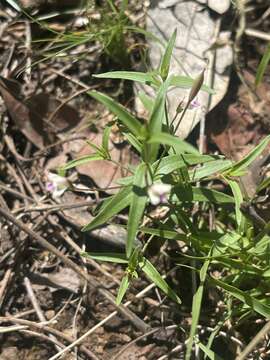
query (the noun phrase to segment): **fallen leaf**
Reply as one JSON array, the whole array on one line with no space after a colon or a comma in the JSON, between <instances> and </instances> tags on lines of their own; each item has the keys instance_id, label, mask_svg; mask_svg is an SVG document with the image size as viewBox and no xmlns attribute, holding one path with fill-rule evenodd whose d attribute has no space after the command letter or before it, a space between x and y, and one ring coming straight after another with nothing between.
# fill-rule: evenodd
<instances>
[{"instance_id":1,"label":"fallen leaf","mask_svg":"<svg viewBox=\"0 0 270 360\"><path fill-rule=\"evenodd\" d=\"M0 80L0 93L4 100L7 109L14 123L20 131L24 134L27 139L40 149L56 140L56 135L68 131L79 124L80 118L78 112L70 106L66 104L60 107L53 117L50 122L48 120L61 104L60 101L44 93L34 95L28 99L23 101L19 98L20 84L12 80L1 77Z\"/></svg>"}]
</instances>

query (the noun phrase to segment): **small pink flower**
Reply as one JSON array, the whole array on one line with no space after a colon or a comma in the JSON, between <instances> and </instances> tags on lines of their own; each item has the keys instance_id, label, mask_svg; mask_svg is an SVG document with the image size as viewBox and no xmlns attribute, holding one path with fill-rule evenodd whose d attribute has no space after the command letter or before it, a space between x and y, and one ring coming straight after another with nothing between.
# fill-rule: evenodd
<instances>
[{"instance_id":1,"label":"small pink flower","mask_svg":"<svg viewBox=\"0 0 270 360\"><path fill-rule=\"evenodd\" d=\"M151 204L154 205L164 204L168 202L168 198L170 194L171 189L171 185L169 184L160 183L156 183L152 185L151 185L148 190L148 193Z\"/></svg>"},{"instance_id":2,"label":"small pink flower","mask_svg":"<svg viewBox=\"0 0 270 360\"><path fill-rule=\"evenodd\" d=\"M200 107L200 103L196 100L198 99L193 99L190 104L189 103L188 109L192 110L197 108Z\"/></svg>"},{"instance_id":3,"label":"small pink flower","mask_svg":"<svg viewBox=\"0 0 270 360\"><path fill-rule=\"evenodd\" d=\"M52 197L57 198L59 198L66 190L69 186L69 184L68 180L64 177L58 175L54 173L49 172L47 175L48 181L46 184L46 188L48 192L52 193Z\"/></svg>"}]
</instances>

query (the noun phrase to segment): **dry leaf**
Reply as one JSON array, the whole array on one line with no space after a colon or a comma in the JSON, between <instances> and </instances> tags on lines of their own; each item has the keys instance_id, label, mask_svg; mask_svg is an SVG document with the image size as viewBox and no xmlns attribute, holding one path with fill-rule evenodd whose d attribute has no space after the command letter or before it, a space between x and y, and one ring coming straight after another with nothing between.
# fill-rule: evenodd
<instances>
[{"instance_id":1,"label":"dry leaf","mask_svg":"<svg viewBox=\"0 0 270 360\"><path fill-rule=\"evenodd\" d=\"M46 145L55 141L56 139L56 134L68 131L80 122L79 113L73 108L65 103L56 113L51 122L47 122L51 116L61 103L60 101L44 93L32 96L27 101L21 101L19 98L19 91L20 85L12 80L1 78L0 79L0 93L4 100L7 109L14 123L26 137L32 143L39 148L42 148Z\"/></svg>"}]
</instances>

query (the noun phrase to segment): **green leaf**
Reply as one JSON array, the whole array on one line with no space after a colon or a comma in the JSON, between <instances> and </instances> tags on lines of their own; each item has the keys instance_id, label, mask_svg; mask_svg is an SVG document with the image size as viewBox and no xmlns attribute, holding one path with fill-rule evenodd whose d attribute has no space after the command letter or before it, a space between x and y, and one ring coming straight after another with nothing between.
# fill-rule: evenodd
<instances>
[{"instance_id":1,"label":"green leaf","mask_svg":"<svg viewBox=\"0 0 270 360\"><path fill-rule=\"evenodd\" d=\"M142 148L143 148L141 143L135 136L130 133L123 133L123 134L131 145L141 154L142 152Z\"/></svg>"},{"instance_id":2,"label":"green leaf","mask_svg":"<svg viewBox=\"0 0 270 360\"><path fill-rule=\"evenodd\" d=\"M177 32L177 30L175 29L168 43L164 54L162 58L159 70L161 78L164 80L166 80L168 76L170 65L172 54L176 38Z\"/></svg>"},{"instance_id":3,"label":"green leaf","mask_svg":"<svg viewBox=\"0 0 270 360\"><path fill-rule=\"evenodd\" d=\"M153 110L150 117L148 127L150 138L153 134L161 132L162 124L165 117L165 105L167 89L168 89L169 80L168 78L161 86L159 90L154 103ZM159 145L161 144L154 144L146 146L145 152L145 156L146 162L150 162L151 163L156 160L156 158L158 153Z\"/></svg>"},{"instance_id":4,"label":"green leaf","mask_svg":"<svg viewBox=\"0 0 270 360\"><path fill-rule=\"evenodd\" d=\"M174 301L179 304L181 304L181 301L179 297L170 287L167 283L162 277L154 266L145 258L143 258L139 264L140 267L151 281L158 287L169 297Z\"/></svg>"},{"instance_id":5,"label":"green leaf","mask_svg":"<svg viewBox=\"0 0 270 360\"><path fill-rule=\"evenodd\" d=\"M200 313L201 309L202 299L205 281L207 274L207 272L210 262L209 260L206 260L203 265L200 271L200 283L198 288L196 292L193 297L192 308L192 321L190 333L189 338L187 345L185 360L190 360L191 354L192 346L196 332L199 321Z\"/></svg>"},{"instance_id":6,"label":"green leaf","mask_svg":"<svg viewBox=\"0 0 270 360\"><path fill-rule=\"evenodd\" d=\"M96 91L91 91L87 93L87 94L91 96L106 106L112 113L116 115L121 123L134 135L138 137L140 136L141 125L139 121L131 114L120 104L119 104L113 100L113 99L108 96L103 94Z\"/></svg>"},{"instance_id":7,"label":"green leaf","mask_svg":"<svg viewBox=\"0 0 270 360\"><path fill-rule=\"evenodd\" d=\"M82 231L89 231L105 223L112 217L128 206L130 204L132 197L131 187L130 186L120 190L117 194L111 197L111 198L101 210L95 218L87 225L83 227Z\"/></svg>"},{"instance_id":8,"label":"green leaf","mask_svg":"<svg viewBox=\"0 0 270 360\"><path fill-rule=\"evenodd\" d=\"M243 217L242 213L240 209L241 203L243 202L243 198L241 190L237 182L233 180L227 179L227 181L231 189L234 196L235 204L236 222L237 222L238 228L240 228L242 221Z\"/></svg>"},{"instance_id":9,"label":"green leaf","mask_svg":"<svg viewBox=\"0 0 270 360\"><path fill-rule=\"evenodd\" d=\"M190 166L210 162L209 166L212 162L213 164L217 158L216 156L204 155L187 154L184 154L180 155L170 155L163 157L161 161L156 161L153 165L154 170L157 174L158 175L165 175L169 174L178 169L184 166Z\"/></svg>"},{"instance_id":10,"label":"green leaf","mask_svg":"<svg viewBox=\"0 0 270 360\"><path fill-rule=\"evenodd\" d=\"M102 143L102 147L105 151L108 155L109 153L109 141L111 129L111 126L106 126L103 132Z\"/></svg>"},{"instance_id":11,"label":"green leaf","mask_svg":"<svg viewBox=\"0 0 270 360\"><path fill-rule=\"evenodd\" d=\"M270 184L270 177L269 177L265 179L261 182L256 190L256 193L258 193L264 189L266 189Z\"/></svg>"},{"instance_id":12,"label":"green leaf","mask_svg":"<svg viewBox=\"0 0 270 360\"><path fill-rule=\"evenodd\" d=\"M255 85L258 86L261 82L264 74L266 70L268 64L270 60L270 44L269 44L262 58L260 63L256 74Z\"/></svg>"},{"instance_id":13,"label":"green leaf","mask_svg":"<svg viewBox=\"0 0 270 360\"><path fill-rule=\"evenodd\" d=\"M178 76L172 76L170 82L170 86L174 86L186 89L191 89L195 80L189 77L180 75L176 75ZM215 94L215 91L208 86L206 85L202 85L201 90L202 90L210 94Z\"/></svg>"},{"instance_id":14,"label":"green leaf","mask_svg":"<svg viewBox=\"0 0 270 360\"><path fill-rule=\"evenodd\" d=\"M199 341L196 341L196 343L199 347L204 353L204 354L208 356L210 360L223 360L223 359L210 349L204 345L204 344Z\"/></svg>"},{"instance_id":15,"label":"green leaf","mask_svg":"<svg viewBox=\"0 0 270 360\"><path fill-rule=\"evenodd\" d=\"M158 81L155 77L156 73L155 72L151 73L136 72L128 71L116 71L112 72L108 72L100 74L94 75L93 76L93 77L100 78L121 79L134 81L146 84L149 83L153 83L158 85Z\"/></svg>"},{"instance_id":16,"label":"green leaf","mask_svg":"<svg viewBox=\"0 0 270 360\"><path fill-rule=\"evenodd\" d=\"M149 138L148 143L153 144L158 144L167 145L173 147L176 151L177 149L177 153L183 153L185 152L195 154L197 155L200 154L198 150L194 147L185 141L180 139L179 138L168 133L162 132L154 134Z\"/></svg>"},{"instance_id":17,"label":"green leaf","mask_svg":"<svg viewBox=\"0 0 270 360\"><path fill-rule=\"evenodd\" d=\"M95 260L109 262L126 264L128 261L125 254L121 253L115 253L99 252L91 253L87 252L83 252L82 251L81 256L88 258L94 259Z\"/></svg>"},{"instance_id":18,"label":"green leaf","mask_svg":"<svg viewBox=\"0 0 270 360\"><path fill-rule=\"evenodd\" d=\"M218 160L208 163L203 166L190 171L190 179L193 181L197 181L202 179L203 178L208 177L214 174L223 172L224 171L231 167L232 163L230 160L229 160L221 159L223 160Z\"/></svg>"},{"instance_id":19,"label":"green leaf","mask_svg":"<svg viewBox=\"0 0 270 360\"><path fill-rule=\"evenodd\" d=\"M75 167L78 166L82 165L91 161L101 160L105 158L102 155L98 154L90 154L77 159L72 160L63 166L62 165L61 170L67 170Z\"/></svg>"},{"instance_id":20,"label":"green leaf","mask_svg":"<svg viewBox=\"0 0 270 360\"><path fill-rule=\"evenodd\" d=\"M234 198L224 193L214 190L203 187L192 187L188 188L181 185L175 185L172 190L172 194L176 194L172 198L172 202L179 200L181 202L209 202L219 204L230 204L234 203Z\"/></svg>"},{"instance_id":21,"label":"green leaf","mask_svg":"<svg viewBox=\"0 0 270 360\"><path fill-rule=\"evenodd\" d=\"M247 293L239 289L220 280L212 278L213 277L208 277L208 281L216 286L218 286L225 290L228 293L242 302L247 306L261 315L269 319L270 315L270 308L269 306L262 303L258 300L251 296Z\"/></svg>"},{"instance_id":22,"label":"green leaf","mask_svg":"<svg viewBox=\"0 0 270 360\"><path fill-rule=\"evenodd\" d=\"M232 168L227 172L232 176L238 176L257 158L266 147L268 144L270 139L270 135L269 135L263 139L250 153L241 160L232 166Z\"/></svg>"},{"instance_id":23,"label":"green leaf","mask_svg":"<svg viewBox=\"0 0 270 360\"><path fill-rule=\"evenodd\" d=\"M185 241L189 238L188 237L186 234L182 234L172 230L160 228L155 229L155 228L140 227L139 230L141 232L148 234L153 235L169 240L180 240Z\"/></svg>"},{"instance_id":24,"label":"green leaf","mask_svg":"<svg viewBox=\"0 0 270 360\"><path fill-rule=\"evenodd\" d=\"M117 294L116 301L116 305L120 305L125 294L129 286L129 277L130 276L126 275L122 278L121 283Z\"/></svg>"},{"instance_id":25,"label":"green leaf","mask_svg":"<svg viewBox=\"0 0 270 360\"><path fill-rule=\"evenodd\" d=\"M144 92L143 91L139 91L138 96L143 105L148 112L151 113L153 110L154 104L154 100L148 95Z\"/></svg>"},{"instance_id":26,"label":"green leaf","mask_svg":"<svg viewBox=\"0 0 270 360\"><path fill-rule=\"evenodd\" d=\"M143 215L147 200L146 191L146 185L145 180L147 167L145 163L141 163L137 168L135 172L132 193L127 229L128 232L127 237L126 252L128 259L132 252L136 235L138 230L141 219Z\"/></svg>"},{"instance_id":27,"label":"green leaf","mask_svg":"<svg viewBox=\"0 0 270 360\"><path fill-rule=\"evenodd\" d=\"M12 0L6 0L6 2L16 10L16 11L21 12L21 8L19 6L16 1Z\"/></svg>"}]
</instances>

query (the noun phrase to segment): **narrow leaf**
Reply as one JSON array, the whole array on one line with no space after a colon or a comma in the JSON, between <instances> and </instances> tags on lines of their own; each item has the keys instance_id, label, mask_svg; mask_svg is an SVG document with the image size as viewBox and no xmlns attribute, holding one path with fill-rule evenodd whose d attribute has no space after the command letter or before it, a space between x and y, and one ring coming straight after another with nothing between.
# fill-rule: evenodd
<instances>
[{"instance_id":1,"label":"narrow leaf","mask_svg":"<svg viewBox=\"0 0 270 360\"><path fill-rule=\"evenodd\" d=\"M229 171L229 173L230 175L237 176L251 164L261 153L266 147L268 144L270 139L270 135L269 135L263 139L250 153L241 160L234 165Z\"/></svg>"},{"instance_id":2,"label":"narrow leaf","mask_svg":"<svg viewBox=\"0 0 270 360\"><path fill-rule=\"evenodd\" d=\"M265 317L268 318L270 317L270 308L269 306L262 303L258 300L251 296L247 293L239 289L220 280L210 277L209 276L208 281L216 286L219 286L231 295L239 300L249 307L253 310Z\"/></svg>"},{"instance_id":3,"label":"narrow leaf","mask_svg":"<svg viewBox=\"0 0 270 360\"><path fill-rule=\"evenodd\" d=\"M236 222L237 222L238 228L240 228L242 221L243 216L241 211L240 208L241 204L243 201L243 196L240 188L237 182L233 180L227 179L227 181L231 189L234 196L235 204Z\"/></svg>"},{"instance_id":4,"label":"narrow leaf","mask_svg":"<svg viewBox=\"0 0 270 360\"><path fill-rule=\"evenodd\" d=\"M177 30L175 29L169 41L164 54L162 58L161 63L159 70L161 78L165 81L168 76L170 65L172 54L176 38Z\"/></svg>"},{"instance_id":5,"label":"narrow leaf","mask_svg":"<svg viewBox=\"0 0 270 360\"><path fill-rule=\"evenodd\" d=\"M113 72L108 72L100 74L94 75L93 76L93 77L100 78L120 79L135 81L146 84L148 83L152 83L157 84L157 80L153 77L157 74L153 73L134 72L128 71L115 71Z\"/></svg>"},{"instance_id":6,"label":"narrow leaf","mask_svg":"<svg viewBox=\"0 0 270 360\"><path fill-rule=\"evenodd\" d=\"M256 74L255 85L258 86L261 82L264 74L266 70L268 64L270 60L270 44L269 44L262 58L260 63Z\"/></svg>"},{"instance_id":7,"label":"narrow leaf","mask_svg":"<svg viewBox=\"0 0 270 360\"><path fill-rule=\"evenodd\" d=\"M91 161L102 160L103 158L104 157L99 154L90 154L92 155L87 155L77 159L72 160L65 165L61 167L61 170L67 170L83 164L87 163Z\"/></svg>"},{"instance_id":8,"label":"narrow leaf","mask_svg":"<svg viewBox=\"0 0 270 360\"><path fill-rule=\"evenodd\" d=\"M141 163L137 168L134 177L132 192L131 203L129 213L129 217L127 227L128 234L127 235L126 253L128 258L129 258L132 252L135 239L139 226L141 219L143 215L147 199L145 186L146 186L145 182L146 170L147 168L145 163Z\"/></svg>"},{"instance_id":9,"label":"narrow leaf","mask_svg":"<svg viewBox=\"0 0 270 360\"><path fill-rule=\"evenodd\" d=\"M189 77L180 75L176 75L178 76L172 76L170 81L170 85L186 89L191 89L195 80ZM215 94L215 91L208 86L206 85L202 85L201 90L206 92L210 94Z\"/></svg>"},{"instance_id":10,"label":"narrow leaf","mask_svg":"<svg viewBox=\"0 0 270 360\"><path fill-rule=\"evenodd\" d=\"M162 132L154 134L149 138L148 143L153 144L158 144L167 145L172 147L177 150L177 153L183 153L185 152L199 155L199 151L194 147L185 141L180 139L179 138L168 133Z\"/></svg>"},{"instance_id":11,"label":"narrow leaf","mask_svg":"<svg viewBox=\"0 0 270 360\"><path fill-rule=\"evenodd\" d=\"M109 253L103 252L97 253L99 252L91 253L87 252L83 252L82 251L81 256L88 258L94 259L95 260L108 262L119 263L128 263L128 261L126 258L125 254L121 253Z\"/></svg>"},{"instance_id":12,"label":"narrow leaf","mask_svg":"<svg viewBox=\"0 0 270 360\"><path fill-rule=\"evenodd\" d=\"M129 131L135 135L135 136L139 136L140 134L141 125L139 121L131 114L120 104L119 104L113 100L113 99L108 96L103 94L96 91L91 91L87 93L87 94L91 96L106 106L111 112L117 116L120 122L129 129Z\"/></svg>"},{"instance_id":13,"label":"narrow leaf","mask_svg":"<svg viewBox=\"0 0 270 360\"><path fill-rule=\"evenodd\" d=\"M185 360L190 360L191 354L192 346L196 332L199 321L200 313L201 309L202 299L205 281L209 264L211 263L208 259L207 261L205 261L200 271L200 284L194 296L193 295L192 312L192 322L191 327L188 344L187 345L187 349L186 353Z\"/></svg>"},{"instance_id":14,"label":"narrow leaf","mask_svg":"<svg viewBox=\"0 0 270 360\"><path fill-rule=\"evenodd\" d=\"M126 275L122 278L121 283L117 294L116 301L116 305L120 305L125 294L129 286L129 277L130 276Z\"/></svg>"},{"instance_id":15,"label":"narrow leaf","mask_svg":"<svg viewBox=\"0 0 270 360\"><path fill-rule=\"evenodd\" d=\"M101 210L95 218L87 225L83 227L82 231L89 231L105 223L112 217L128 206L130 204L132 197L131 187L127 187L122 189L117 193L117 194L111 197L111 198Z\"/></svg>"},{"instance_id":16,"label":"narrow leaf","mask_svg":"<svg viewBox=\"0 0 270 360\"><path fill-rule=\"evenodd\" d=\"M141 262L139 264L140 267L151 281L158 287L169 297L174 301L179 304L181 304L181 301L179 297L170 287L167 283L162 277L154 266L145 258L143 258Z\"/></svg>"}]
</instances>

